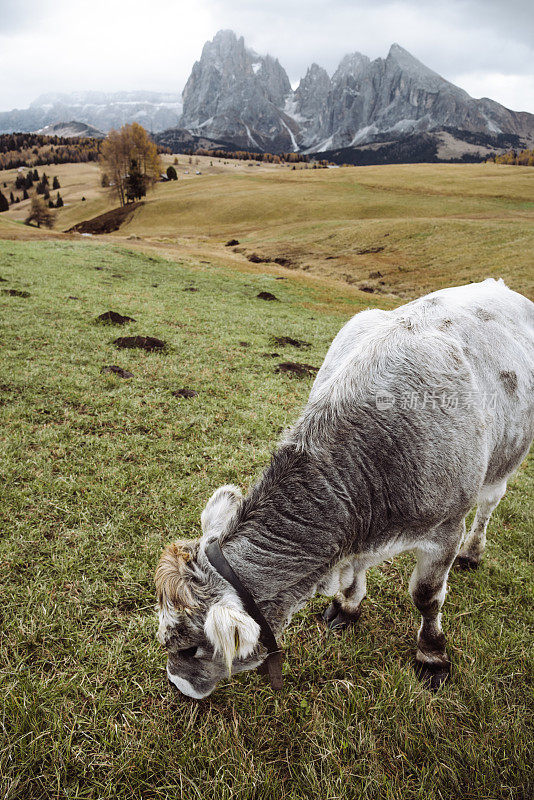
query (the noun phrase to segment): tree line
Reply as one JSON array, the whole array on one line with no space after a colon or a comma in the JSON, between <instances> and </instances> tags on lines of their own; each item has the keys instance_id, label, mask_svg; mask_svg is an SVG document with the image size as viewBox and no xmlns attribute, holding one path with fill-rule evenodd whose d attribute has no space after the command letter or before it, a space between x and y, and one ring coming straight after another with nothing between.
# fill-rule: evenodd
<instances>
[{"instance_id":1,"label":"tree line","mask_svg":"<svg viewBox=\"0 0 534 800\"><path fill-rule=\"evenodd\" d=\"M284 153L280 154L264 153L249 151L229 151L221 149L214 149L198 148L191 151L186 149L186 154L211 157L212 158L225 159L250 160L266 163L273 163L277 164L284 163L305 163L310 161L310 156L297 153Z\"/></svg>"},{"instance_id":2,"label":"tree line","mask_svg":"<svg viewBox=\"0 0 534 800\"><path fill-rule=\"evenodd\" d=\"M506 164L528 166L534 166L534 149L524 149L520 151L513 149L500 155L493 154L488 159L488 161L492 161L499 164Z\"/></svg>"},{"instance_id":3,"label":"tree line","mask_svg":"<svg viewBox=\"0 0 534 800\"><path fill-rule=\"evenodd\" d=\"M20 167L31 167L65 163L75 163L97 161L99 156L101 141L90 138L75 137L69 138L28 133L0 134L0 170L16 169Z\"/></svg>"}]
</instances>

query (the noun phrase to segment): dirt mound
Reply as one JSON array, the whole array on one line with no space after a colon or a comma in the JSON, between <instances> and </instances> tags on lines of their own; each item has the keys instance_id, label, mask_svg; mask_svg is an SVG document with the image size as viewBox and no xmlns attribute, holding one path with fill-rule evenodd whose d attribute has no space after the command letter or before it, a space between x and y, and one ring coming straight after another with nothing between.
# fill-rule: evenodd
<instances>
[{"instance_id":1,"label":"dirt mound","mask_svg":"<svg viewBox=\"0 0 534 800\"><path fill-rule=\"evenodd\" d=\"M101 368L101 373L110 373L115 374L120 377L126 379L133 378L134 374L118 366L114 365L108 365Z\"/></svg>"},{"instance_id":2,"label":"dirt mound","mask_svg":"<svg viewBox=\"0 0 534 800\"><path fill-rule=\"evenodd\" d=\"M282 347L287 346L291 346L302 349L309 349L312 344L302 340L294 339L288 336L279 336L281 337L274 336L273 339L274 343Z\"/></svg>"},{"instance_id":3,"label":"dirt mound","mask_svg":"<svg viewBox=\"0 0 534 800\"><path fill-rule=\"evenodd\" d=\"M230 239L226 244L225 246L228 247L239 245L239 241L236 239Z\"/></svg>"},{"instance_id":4,"label":"dirt mound","mask_svg":"<svg viewBox=\"0 0 534 800\"><path fill-rule=\"evenodd\" d=\"M269 292L265 291L260 291L262 292L258 293L257 298L260 299L267 301L278 301L278 298L273 294Z\"/></svg>"},{"instance_id":5,"label":"dirt mound","mask_svg":"<svg viewBox=\"0 0 534 800\"><path fill-rule=\"evenodd\" d=\"M247 258L250 262L255 263L270 263L271 259L267 257L260 256L255 253L253 253L249 255L248 254Z\"/></svg>"},{"instance_id":6,"label":"dirt mound","mask_svg":"<svg viewBox=\"0 0 534 800\"><path fill-rule=\"evenodd\" d=\"M275 371L277 373L284 373L295 377L302 378L313 376L318 372L318 368L308 364L293 362L284 362L279 364Z\"/></svg>"},{"instance_id":7,"label":"dirt mound","mask_svg":"<svg viewBox=\"0 0 534 800\"><path fill-rule=\"evenodd\" d=\"M114 311L110 310L98 316L95 321L100 323L107 324L111 324L122 325L131 322L135 322L136 320L128 316L124 316Z\"/></svg>"},{"instance_id":8,"label":"dirt mound","mask_svg":"<svg viewBox=\"0 0 534 800\"><path fill-rule=\"evenodd\" d=\"M19 297L26 298L31 297L30 293L26 291L22 291L14 289L3 289L2 294Z\"/></svg>"},{"instance_id":9,"label":"dirt mound","mask_svg":"<svg viewBox=\"0 0 534 800\"><path fill-rule=\"evenodd\" d=\"M172 392L172 395L176 397L186 398L190 398L198 396L198 392L194 390L185 388L180 389Z\"/></svg>"},{"instance_id":10,"label":"dirt mound","mask_svg":"<svg viewBox=\"0 0 534 800\"><path fill-rule=\"evenodd\" d=\"M137 348L144 349L148 351L161 350L165 348L166 344L164 341L154 337L140 336L133 336L129 337L120 337L113 341L113 344L120 348Z\"/></svg>"},{"instance_id":11,"label":"dirt mound","mask_svg":"<svg viewBox=\"0 0 534 800\"><path fill-rule=\"evenodd\" d=\"M135 210L144 204L143 201L126 205L97 216L89 220L78 223L66 231L66 233L79 233L102 234L110 233L118 230L133 214Z\"/></svg>"},{"instance_id":12,"label":"dirt mound","mask_svg":"<svg viewBox=\"0 0 534 800\"><path fill-rule=\"evenodd\" d=\"M355 251L357 255L369 254L381 252L385 249L385 246L375 246L377 247L372 247L359 249Z\"/></svg>"}]
</instances>

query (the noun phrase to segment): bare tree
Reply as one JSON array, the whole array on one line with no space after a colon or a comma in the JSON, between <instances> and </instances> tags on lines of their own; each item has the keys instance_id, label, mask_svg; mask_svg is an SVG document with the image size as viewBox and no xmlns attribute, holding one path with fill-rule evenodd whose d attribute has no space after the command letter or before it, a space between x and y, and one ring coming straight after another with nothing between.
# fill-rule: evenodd
<instances>
[{"instance_id":1,"label":"bare tree","mask_svg":"<svg viewBox=\"0 0 534 800\"><path fill-rule=\"evenodd\" d=\"M47 206L43 200L36 196L34 196L31 201L31 206L30 211L25 220L26 225L36 224L39 229L43 225L49 228L53 227L55 220L55 216Z\"/></svg>"}]
</instances>

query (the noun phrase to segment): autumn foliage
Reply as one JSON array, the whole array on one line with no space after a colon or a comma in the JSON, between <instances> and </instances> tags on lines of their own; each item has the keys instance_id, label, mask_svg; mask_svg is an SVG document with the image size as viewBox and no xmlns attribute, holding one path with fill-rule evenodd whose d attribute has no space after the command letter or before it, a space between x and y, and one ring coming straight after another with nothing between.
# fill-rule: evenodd
<instances>
[{"instance_id":1,"label":"autumn foliage","mask_svg":"<svg viewBox=\"0 0 534 800\"><path fill-rule=\"evenodd\" d=\"M534 166L534 149L526 149L519 151L513 149L500 155L495 156L492 160L498 164L503 164L527 166Z\"/></svg>"},{"instance_id":2,"label":"autumn foliage","mask_svg":"<svg viewBox=\"0 0 534 800\"><path fill-rule=\"evenodd\" d=\"M162 166L157 146L151 140L146 130L136 122L124 126L119 130L111 130L102 144L100 156L100 164L103 175L107 176L110 188L117 196L122 206L145 195L147 189L161 176Z\"/></svg>"}]
</instances>

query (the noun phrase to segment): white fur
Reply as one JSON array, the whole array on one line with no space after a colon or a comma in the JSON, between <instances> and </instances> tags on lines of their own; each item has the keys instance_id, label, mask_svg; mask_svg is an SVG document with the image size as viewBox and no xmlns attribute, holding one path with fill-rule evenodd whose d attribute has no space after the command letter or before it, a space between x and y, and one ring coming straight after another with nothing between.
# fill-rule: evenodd
<instances>
[{"instance_id":1,"label":"white fur","mask_svg":"<svg viewBox=\"0 0 534 800\"><path fill-rule=\"evenodd\" d=\"M513 368L519 379L520 387L514 398L501 397L502 408L493 413L493 447L503 439L503 425L512 426L511 437L524 435L524 414L501 418L508 404L520 402L525 411L529 408L528 383L524 379L531 362L532 336L532 302L512 291L500 280L489 279L481 283L439 290L392 311L368 310L355 315L335 337L313 384L308 403L301 416L294 442L312 451L317 450L316 438L324 439L324 429L343 412L343 404L363 398L371 398L383 390L395 396L398 379L399 354L410 353L417 362L420 375L425 376L431 386L451 393L455 390L468 391L470 386L461 384L459 378L442 386L436 376L451 374L451 361L462 365L463 381L470 380L473 393L481 398L490 398L496 391L495 376L501 371L510 370L510 346L513 341L515 356ZM470 331L482 329L487 339L491 340L491 350L470 339ZM482 308L491 311L492 324L482 323L477 315ZM476 349L475 358L467 355L468 349ZM445 321L451 324L452 328L442 327ZM318 438L316 430L320 427L322 431Z\"/></svg>"},{"instance_id":2,"label":"white fur","mask_svg":"<svg viewBox=\"0 0 534 800\"><path fill-rule=\"evenodd\" d=\"M252 618L235 604L229 604L225 598L210 607L207 613L204 628L205 634L214 648L214 652L222 654L230 675L233 662L235 658L245 658L251 654L259 641L260 627Z\"/></svg>"},{"instance_id":3,"label":"white fur","mask_svg":"<svg viewBox=\"0 0 534 800\"><path fill-rule=\"evenodd\" d=\"M169 679L182 694L194 699L201 699L207 696L211 693L211 690L205 693L198 693L188 681L171 673L167 666L167 674Z\"/></svg>"},{"instance_id":4,"label":"white fur","mask_svg":"<svg viewBox=\"0 0 534 800\"><path fill-rule=\"evenodd\" d=\"M201 515L201 525L204 536L209 535L211 537L220 535L241 503L243 498L240 488L229 484L218 488L213 494L207 503Z\"/></svg>"}]
</instances>

